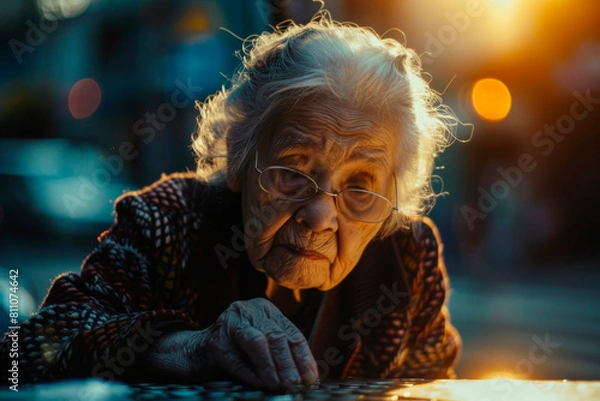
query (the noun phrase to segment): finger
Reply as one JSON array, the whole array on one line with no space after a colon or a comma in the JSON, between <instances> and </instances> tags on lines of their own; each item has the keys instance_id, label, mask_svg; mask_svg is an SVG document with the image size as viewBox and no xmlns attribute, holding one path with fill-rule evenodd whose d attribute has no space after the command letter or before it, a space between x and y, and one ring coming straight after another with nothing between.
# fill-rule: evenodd
<instances>
[{"instance_id":1,"label":"finger","mask_svg":"<svg viewBox=\"0 0 600 401\"><path fill-rule=\"evenodd\" d=\"M221 332L212 332L204 345L205 349L210 349L216 370L210 373L223 372L244 383L256 387L264 387L262 382L253 370L251 365L245 355L226 333L222 331L226 326L219 325ZM208 360L206 354L202 354L201 358Z\"/></svg>"},{"instance_id":2,"label":"finger","mask_svg":"<svg viewBox=\"0 0 600 401\"><path fill-rule=\"evenodd\" d=\"M296 366L304 384L309 385L313 384L317 380L319 376L317 364L306 340L303 335L301 340L289 340L289 344Z\"/></svg>"},{"instance_id":3,"label":"finger","mask_svg":"<svg viewBox=\"0 0 600 401\"><path fill-rule=\"evenodd\" d=\"M239 347L250 360L254 366L255 373L268 389L273 390L277 390L281 387L281 383L277 374L275 365L271 356L268 340L262 332L250 326L238 327L233 333L232 337Z\"/></svg>"},{"instance_id":4,"label":"finger","mask_svg":"<svg viewBox=\"0 0 600 401\"><path fill-rule=\"evenodd\" d=\"M249 365L241 353L235 352L222 353L220 360L220 368L224 370L234 378L247 385L258 388L264 388L264 384Z\"/></svg>"},{"instance_id":5,"label":"finger","mask_svg":"<svg viewBox=\"0 0 600 401\"><path fill-rule=\"evenodd\" d=\"M301 383L301 379L300 374L296 366L296 363L289 346L287 335L282 330L277 329L266 334L272 358L276 367L280 381L286 389L292 388L293 385Z\"/></svg>"},{"instance_id":6,"label":"finger","mask_svg":"<svg viewBox=\"0 0 600 401\"><path fill-rule=\"evenodd\" d=\"M286 334L289 344L290 349L299 373L302 379L305 384L311 384L318 379L318 369L317 364L313 356L308 343L305 337L295 325L284 316L280 317L279 322L281 326Z\"/></svg>"}]
</instances>

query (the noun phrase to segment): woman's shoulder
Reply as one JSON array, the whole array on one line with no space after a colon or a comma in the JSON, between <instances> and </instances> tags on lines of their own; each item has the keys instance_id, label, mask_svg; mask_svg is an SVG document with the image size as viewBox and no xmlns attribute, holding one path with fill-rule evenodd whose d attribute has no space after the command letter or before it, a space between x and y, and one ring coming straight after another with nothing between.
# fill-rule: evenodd
<instances>
[{"instance_id":1,"label":"woman's shoulder","mask_svg":"<svg viewBox=\"0 0 600 401\"><path fill-rule=\"evenodd\" d=\"M437 227L431 218L424 216L412 217L407 227L398 230L384 239L391 247L407 273L411 276L422 270L436 269L442 263L443 244Z\"/></svg>"},{"instance_id":2,"label":"woman's shoulder","mask_svg":"<svg viewBox=\"0 0 600 401\"><path fill-rule=\"evenodd\" d=\"M160 179L149 185L137 190L126 192L116 200L115 205L117 214L127 209L136 208L157 214L168 213L177 213L202 212L206 209L211 209L216 205L223 205L234 204L237 200L236 194L232 193L225 185L212 185L202 180L193 172L177 172L179 173L163 174Z\"/></svg>"},{"instance_id":3,"label":"woman's shoulder","mask_svg":"<svg viewBox=\"0 0 600 401\"><path fill-rule=\"evenodd\" d=\"M139 206L140 204L151 205L159 209L175 210L188 208L194 202L202 201L202 196L197 196L202 194L203 190L208 185L201 183L195 174L189 172L185 173L181 173L163 174L159 180L138 190L130 191L125 193L118 198L116 202L117 208L128 206Z\"/></svg>"},{"instance_id":4,"label":"woman's shoulder","mask_svg":"<svg viewBox=\"0 0 600 401\"><path fill-rule=\"evenodd\" d=\"M429 217L416 217L411 219L406 226L383 238L373 240L364 251L357 268L372 272L376 268L381 272L385 271L389 273L391 271L400 272L408 278L414 278L417 272L435 268L441 262L442 244L437 227Z\"/></svg>"},{"instance_id":5,"label":"woman's shoulder","mask_svg":"<svg viewBox=\"0 0 600 401\"><path fill-rule=\"evenodd\" d=\"M191 172L165 174L157 181L141 189L125 193L118 198L115 203L115 223L128 227L140 227L145 235L152 236L153 232L164 234L164 230L179 231L190 234L204 227L211 227L236 218L241 218L241 200L239 194L233 192L223 185L219 186L211 185L199 179L195 173Z\"/></svg>"},{"instance_id":6,"label":"woman's shoulder","mask_svg":"<svg viewBox=\"0 0 600 401\"><path fill-rule=\"evenodd\" d=\"M386 240L391 241L398 242L412 248L426 248L437 247L442 245L441 239L438 228L432 219L426 216L416 216L411 218L407 226L398 230L386 238Z\"/></svg>"}]
</instances>

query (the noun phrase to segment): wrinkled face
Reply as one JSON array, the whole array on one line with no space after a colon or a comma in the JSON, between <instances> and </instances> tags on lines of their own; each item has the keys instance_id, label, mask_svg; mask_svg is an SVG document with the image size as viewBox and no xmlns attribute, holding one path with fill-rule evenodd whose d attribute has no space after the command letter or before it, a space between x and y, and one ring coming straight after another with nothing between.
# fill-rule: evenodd
<instances>
[{"instance_id":1,"label":"wrinkled face","mask_svg":"<svg viewBox=\"0 0 600 401\"><path fill-rule=\"evenodd\" d=\"M312 199L299 202L280 199L262 190L258 183L259 174L251 164L241 184L247 251L250 260L254 267L264 272L280 285L292 289L316 288L327 291L340 283L354 268L367 244L373 239L382 224L357 221L340 212L333 197L319 191ZM258 147L258 168L263 169L274 165L288 167L306 174L315 180L321 189L330 192L339 192L347 188L375 188L395 205L395 186L392 173L395 163L396 136L371 119L366 113L321 102L299 105L281 117L281 121L273 127L272 137Z\"/></svg>"}]
</instances>

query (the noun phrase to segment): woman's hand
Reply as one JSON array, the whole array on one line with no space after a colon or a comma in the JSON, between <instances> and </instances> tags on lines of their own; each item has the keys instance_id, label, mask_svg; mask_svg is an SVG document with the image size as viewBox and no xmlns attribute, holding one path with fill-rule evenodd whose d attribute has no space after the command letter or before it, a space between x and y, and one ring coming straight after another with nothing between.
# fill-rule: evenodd
<instances>
[{"instance_id":1,"label":"woman's hand","mask_svg":"<svg viewBox=\"0 0 600 401\"><path fill-rule=\"evenodd\" d=\"M215 323L198 333L197 340L192 343L188 350L192 359L202 366L202 370L208 369L225 372L249 385L274 390L290 387L295 384L312 384L318 377L317 365L312 355L306 339L296 326L283 315L276 306L266 299L258 298L250 300L234 302L221 314Z\"/></svg>"},{"instance_id":2,"label":"woman's hand","mask_svg":"<svg viewBox=\"0 0 600 401\"><path fill-rule=\"evenodd\" d=\"M317 366L304 335L270 301L260 298L243 301L237 301L231 304L219 317L215 323L203 330L169 332L159 338L138 362L135 370L149 375L197 382L231 377L254 387L271 390L282 390L299 383L312 384L318 377Z\"/></svg>"}]
</instances>

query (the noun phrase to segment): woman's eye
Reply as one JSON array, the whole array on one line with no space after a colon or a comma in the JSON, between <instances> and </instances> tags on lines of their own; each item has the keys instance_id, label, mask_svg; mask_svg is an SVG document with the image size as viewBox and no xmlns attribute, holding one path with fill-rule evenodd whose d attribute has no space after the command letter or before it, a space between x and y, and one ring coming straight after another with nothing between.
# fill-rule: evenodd
<instances>
[{"instance_id":1,"label":"woman's eye","mask_svg":"<svg viewBox=\"0 0 600 401\"><path fill-rule=\"evenodd\" d=\"M312 186L309 179L301 174L293 171L281 168L283 169L278 169L270 170L271 180L274 186L274 190L284 196L290 198L303 198L309 196L305 191Z\"/></svg>"},{"instance_id":2,"label":"woman's eye","mask_svg":"<svg viewBox=\"0 0 600 401\"><path fill-rule=\"evenodd\" d=\"M360 179L362 180L352 180L347 183L346 188L351 189L356 189L373 191L374 189L374 185L372 180L364 180Z\"/></svg>"},{"instance_id":3,"label":"woman's eye","mask_svg":"<svg viewBox=\"0 0 600 401\"><path fill-rule=\"evenodd\" d=\"M375 178L370 173L366 172L357 172L346 179L345 187L348 188L356 189L373 190L375 186Z\"/></svg>"},{"instance_id":4,"label":"woman's eye","mask_svg":"<svg viewBox=\"0 0 600 401\"><path fill-rule=\"evenodd\" d=\"M366 185L362 184L353 184L355 185L350 185L345 188L349 189L368 190L369 190Z\"/></svg>"},{"instance_id":5,"label":"woman's eye","mask_svg":"<svg viewBox=\"0 0 600 401\"><path fill-rule=\"evenodd\" d=\"M360 190L361 191L348 191L348 197L356 201L363 201L367 199L369 199L373 196L371 193Z\"/></svg>"},{"instance_id":6,"label":"woman's eye","mask_svg":"<svg viewBox=\"0 0 600 401\"><path fill-rule=\"evenodd\" d=\"M305 178L301 175L297 173L292 171L284 170L282 173L282 181L285 183L290 184L301 183L305 181Z\"/></svg>"},{"instance_id":7,"label":"woman's eye","mask_svg":"<svg viewBox=\"0 0 600 401\"><path fill-rule=\"evenodd\" d=\"M354 190L343 192L343 200L346 208L354 212L363 212L372 208L378 201L378 197L371 193L362 191Z\"/></svg>"}]
</instances>

